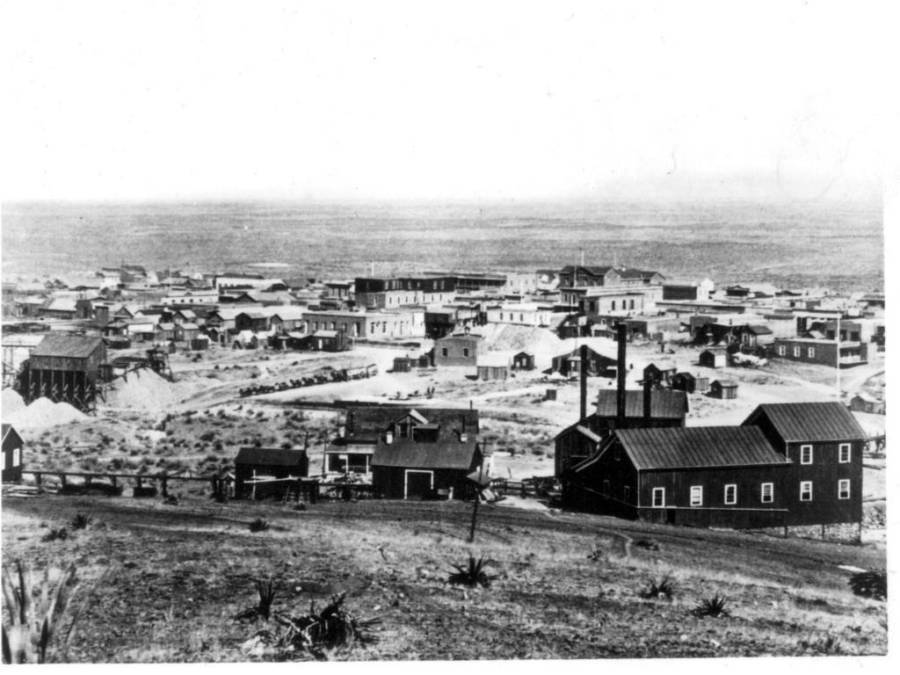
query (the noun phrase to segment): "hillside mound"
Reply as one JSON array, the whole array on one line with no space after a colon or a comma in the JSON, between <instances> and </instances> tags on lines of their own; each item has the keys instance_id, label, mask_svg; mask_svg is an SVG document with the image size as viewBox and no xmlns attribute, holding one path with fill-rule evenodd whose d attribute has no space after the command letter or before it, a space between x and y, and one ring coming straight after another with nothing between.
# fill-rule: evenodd
<instances>
[{"instance_id":1,"label":"hillside mound","mask_svg":"<svg viewBox=\"0 0 900 675\"><path fill-rule=\"evenodd\" d=\"M555 334L545 328L503 324L488 324L477 329L478 333L482 336L489 351L506 352L516 353L522 351L530 352L538 356L553 356L559 348L561 341Z\"/></svg>"},{"instance_id":2,"label":"hillside mound","mask_svg":"<svg viewBox=\"0 0 900 675\"><path fill-rule=\"evenodd\" d=\"M179 388L153 371L145 369L128 373L126 377L115 382L110 388L106 396L106 404L102 407L121 408L157 413L163 412L171 406L177 403L181 398Z\"/></svg>"},{"instance_id":3,"label":"hillside mound","mask_svg":"<svg viewBox=\"0 0 900 675\"><path fill-rule=\"evenodd\" d=\"M23 399L20 394L11 388L2 389L2 395L0 395L0 405L4 418L7 418L11 415L15 414L26 407Z\"/></svg>"},{"instance_id":4,"label":"hillside mound","mask_svg":"<svg viewBox=\"0 0 900 675\"><path fill-rule=\"evenodd\" d=\"M4 411L4 415L8 421L19 427L26 428L43 428L85 420L89 417L66 402L53 403L49 398L42 397L34 401L28 406L22 408L13 415L9 415Z\"/></svg>"}]
</instances>

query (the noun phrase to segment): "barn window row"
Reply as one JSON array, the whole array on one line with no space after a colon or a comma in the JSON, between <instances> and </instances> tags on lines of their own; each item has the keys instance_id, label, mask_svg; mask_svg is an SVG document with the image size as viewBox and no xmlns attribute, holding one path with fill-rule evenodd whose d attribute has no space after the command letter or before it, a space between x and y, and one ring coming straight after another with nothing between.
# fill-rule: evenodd
<instances>
[{"instance_id":1,"label":"barn window row","mask_svg":"<svg viewBox=\"0 0 900 675\"><path fill-rule=\"evenodd\" d=\"M805 465L813 464L814 460L813 445L800 445L800 464ZM839 443L838 462L841 463L850 463L851 459L851 443Z\"/></svg>"},{"instance_id":2,"label":"barn window row","mask_svg":"<svg viewBox=\"0 0 900 675\"><path fill-rule=\"evenodd\" d=\"M723 504L728 505L737 505L738 488L737 484L725 484L723 491ZM703 506L704 500L704 486L690 486L689 503L691 507ZM774 482L760 483L760 502L765 504L774 503ZM799 485L799 498L801 502L813 502L813 481L801 481ZM652 489L652 508L662 508L666 506L666 488L658 487ZM849 479L839 479L837 483L837 499L846 500L850 499L851 488ZM604 480L604 492L609 494L609 482ZM629 487L623 491L626 495L630 493Z\"/></svg>"}]
</instances>

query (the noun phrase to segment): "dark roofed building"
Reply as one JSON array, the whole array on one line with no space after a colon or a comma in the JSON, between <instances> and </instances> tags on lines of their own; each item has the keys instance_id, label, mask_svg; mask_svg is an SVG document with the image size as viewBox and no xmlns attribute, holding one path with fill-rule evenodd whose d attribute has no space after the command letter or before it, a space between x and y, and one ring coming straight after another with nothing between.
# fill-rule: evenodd
<instances>
[{"instance_id":1,"label":"dark roofed building","mask_svg":"<svg viewBox=\"0 0 900 675\"><path fill-rule=\"evenodd\" d=\"M239 497L246 497L253 491L251 486L246 482L254 478L305 478L308 474L308 458L306 450L254 447L243 447L239 451L235 461L235 495ZM264 487L258 486L255 492L257 498L274 492ZM283 492L285 486L281 485L275 493Z\"/></svg>"},{"instance_id":2,"label":"dark roofed building","mask_svg":"<svg viewBox=\"0 0 900 675\"><path fill-rule=\"evenodd\" d=\"M477 442L472 436L464 439L451 437L439 440L419 442L409 438L393 438L389 436L377 442L372 461L374 490L377 495L390 499L425 499L437 497L468 498L474 496L475 486L466 476L482 465L483 455Z\"/></svg>"},{"instance_id":3,"label":"dark roofed building","mask_svg":"<svg viewBox=\"0 0 900 675\"><path fill-rule=\"evenodd\" d=\"M858 523L862 520L862 454L868 437L851 412L838 401L771 404L759 405L742 425L759 427L776 450L791 462L790 494L792 501L791 524Z\"/></svg>"},{"instance_id":4,"label":"dark roofed building","mask_svg":"<svg viewBox=\"0 0 900 675\"><path fill-rule=\"evenodd\" d=\"M22 439L11 424L2 423L2 482L16 482L20 481L22 477L23 463L22 450L24 443Z\"/></svg>"},{"instance_id":5,"label":"dark roofed building","mask_svg":"<svg viewBox=\"0 0 900 675\"><path fill-rule=\"evenodd\" d=\"M101 364L105 363L107 355L106 345L100 336L84 336L61 333L49 333L32 351L28 360L28 365L20 381L20 393L27 404L41 397L46 397L55 402L66 402L82 410L90 409L95 399Z\"/></svg>"},{"instance_id":6,"label":"dark roofed building","mask_svg":"<svg viewBox=\"0 0 900 675\"><path fill-rule=\"evenodd\" d=\"M746 427L695 427L687 428L616 429L598 453L574 466L563 482L563 499L569 507L671 524L743 528L779 526L786 522L790 500L788 485L791 462L773 448L764 433Z\"/></svg>"},{"instance_id":7,"label":"dark roofed building","mask_svg":"<svg viewBox=\"0 0 900 675\"><path fill-rule=\"evenodd\" d=\"M651 394L651 419L658 422L657 426L683 426L685 417L689 409L688 398L683 391L654 390ZM625 410L626 422L642 419L644 415L643 404L643 390L626 390ZM597 401L596 414L601 417L614 420L616 416L616 390L599 390Z\"/></svg>"}]
</instances>

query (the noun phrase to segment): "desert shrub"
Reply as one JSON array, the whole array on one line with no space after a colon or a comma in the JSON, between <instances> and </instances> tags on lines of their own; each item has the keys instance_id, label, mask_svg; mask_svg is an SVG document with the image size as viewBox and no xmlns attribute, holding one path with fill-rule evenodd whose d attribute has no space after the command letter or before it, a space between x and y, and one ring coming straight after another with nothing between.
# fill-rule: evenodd
<instances>
[{"instance_id":1,"label":"desert shrub","mask_svg":"<svg viewBox=\"0 0 900 675\"><path fill-rule=\"evenodd\" d=\"M50 542L60 540L66 540L68 537L68 533L67 528L63 527L61 528L53 528L41 538L41 541L46 542Z\"/></svg>"},{"instance_id":2,"label":"desert shrub","mask_svg":"<svg viewBox=\"0 0 900 675\"><path fill-rule=\"evenodd\" d=\"M92 521L91 517L84 515L86 514L79 513L70 521L70 525L73 530L85 529Z\"/></svg>"},{"instance_id":3,"label":"desert shrub","mask_svg":"<svg viewBox=\"0 0 900 675\"><path fill-rule=\"evenodd\" d=\"M856 595L880 600L886 600L887 594L887 583L886 572L882 571L866 571L853 574L849 581L851 588Z\"/></svg>"},{"instance_id":4,"label":"desert shrub","mask_svg":"<svg viewBox=\"0 0 900 675\"><path fill-rule=\"evenodd\" d=\"M252 532L258 532L268 530L270 527L269 523L265 520L261 518L257 518L249 524L249 530Z\"/></svg>"},{"instance_id":5,"label":"desert shrub","mask_svg":"<svg viewBox=\"0 0 900 675\"><path fill-rule=\"evenodd\" d=\"M832 655L844 654L844 650L841 644L834 636L829 635L827 636L800 640L797 645L805 651L810 651L817 654Z\"/></svg>"},{"instance_id":6,"label":"desert shrub","mask_svg":"<svg viewBox=\"0 0 900 675\"><path fill-rule=\"evenodd\" d=\"M486 588L489 587L492 579L485 571L488 563L481 557L477 560L470 553L466 565L452 565L456 571L451 573L448 578L448 583L458 585L465 585L470 587L474 587L479 585Z\"/></svg>"},{"instance_id":7,"label":"desert shrub","mask_svg":"<svg viewBox=\"0 0 900 675\"><path fill-rule=\"evenodd\" d=\"M691 612L696 616L701 617L724 617L730 615L726 607L728 599L724 596L720 596L718 593L710 597L702 599Z\"/></svg>"},{"instance_id":8,"label":"desert shrub","mask_svg":"<svg viewBox=\"0 0 900 675\"><path fill-rule=\"evenodd\" d=\"M325 650L348 646L355 643L364 644L375 641L369 629L379 620L359 620L344 607L345 593L332 597L330 603L320 610L312 602L308 614L296 617L276 615L275 619L285 629L277 640L277 645L282 649L309 653L319 659L327 658Z\"/></svg>"},{"instance_id":9,"label":"desert shrub","mask_svg":"<svg viewBox=\"0 0 900 675\"><path fill-rule=\"evenodd\" d=\"M204 433L199 436L199 440L205 442L210 442L214 440L216 436L216 431L209 431Z\"/></svg>"},{"instance_id":10,"label":"desert shrub","mask_svg":"<svg viewBox=\"0 0 900 675\"><path fill-rule=\"evenodd\" d=\"M665 574L661 579L652 579L648 581L647 587L642 590L639 594L643 599L656 599L664 596L668 600L672 600L675 594L675 585L669 574Z\"/></svg>"},{"instance_id":11,"label":"desert shrub","mask_svg":"<svg viewBox=\"0 0 900 675\"><path fill-rule=\"evenodd\" d=\"M2 659L4 664L43 663L48 662L48 651L59 616L63 613L74 586L75 574L74 564L64 571L55 584L51 584L49 568L45 570L38 594L33 582L32 576L19 560L15 562L15 570L4 569L2 576L3 599L6 611L2 626Z\"/></svg>"},{"instance_id":12,"label":"desert shrub","mask_svg":"<svg viewBox=\"0 0 900 675\"><path fill-rule=\"evenodd\" d=\"M659 544L651 540L645 539L639 539L634 542L634 546L647 549L656 551L660 550Z\"/></svg>"}]
</instances>

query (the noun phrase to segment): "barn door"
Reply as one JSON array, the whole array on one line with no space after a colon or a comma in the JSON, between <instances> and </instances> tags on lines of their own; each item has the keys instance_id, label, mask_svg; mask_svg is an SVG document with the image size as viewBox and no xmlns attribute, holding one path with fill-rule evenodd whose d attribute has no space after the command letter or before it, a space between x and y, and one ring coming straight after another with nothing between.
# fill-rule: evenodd
<instances>
[{"instance_id":1,"label":"barn door","mask_svg":"<svg viewBox=\"0 0 900 675\"><path fill-rule=\"evenodd\" d=\"M434 475L432 471L426 471L406 470L404 480L405 485L404 496L405 499L423 499L430 496L433 488L434 479Z\"/></svg>"}]
</instances>

